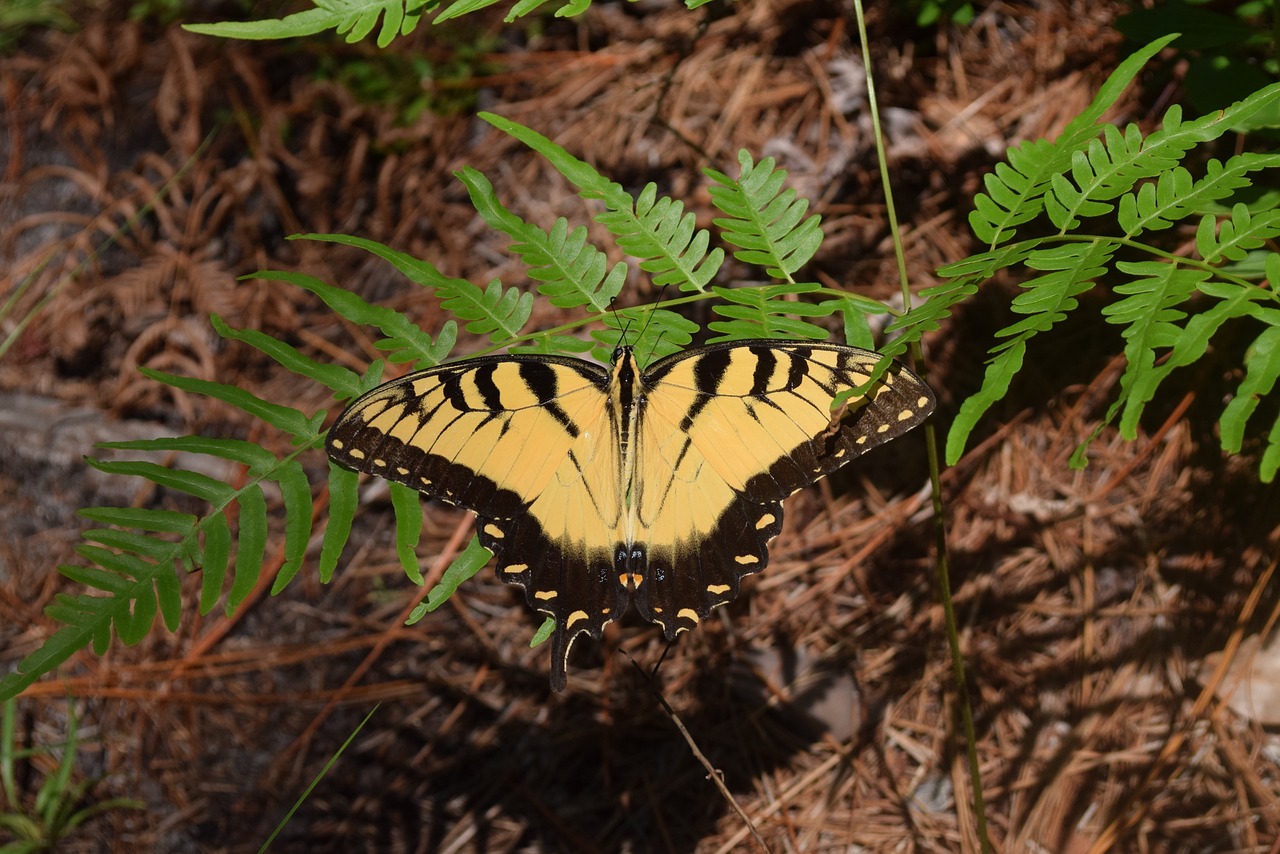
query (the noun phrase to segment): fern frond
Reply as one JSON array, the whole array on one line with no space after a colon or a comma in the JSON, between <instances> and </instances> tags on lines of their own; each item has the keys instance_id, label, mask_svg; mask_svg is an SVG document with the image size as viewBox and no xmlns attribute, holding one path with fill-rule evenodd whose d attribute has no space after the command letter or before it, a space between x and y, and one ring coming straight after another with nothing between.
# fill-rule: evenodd
<instances>
[{"instance_id":1,"label":"fern frond","mask_svg":"<svg viewBox=\"0 0 1280 854\"><path fill-rule=\"evenodd\" d=\"M88 543L77 547L77 552L89 565L59 566L59 573L91 591L75 595L59 593L45 612L48 617L64 624L38 651L27 657L0 682L0 696L15 696L41 675L57 667L82 648L91 644L99 656L109 649L112 631L125 644L134 644L146 636L159 612L170 631L177 629L182 607L178 572L193 564L204 564L217 573L221 547L217 523L188 514L146 509L94 508L81 513L89 519L118 527L88 530L83 534ZM159 480L187 492L216 497L230 493L232 488L195 473L174 473L154 465ZM136 464L89 462L102 471L124 471ZM212 531L212 548L199 545L202 533L208 539Z\"/></svg>"},{"instance_id":2,"label":"fern frond","mask_svg":"<svg viewBox=\"0 0 1280 854\"><path fill-rule=\"evenodd\" d=\"M617 183L609 181L591 166L535 131L493 114L481 113L480 117L539 153L578 188L584 198L601 199L607 210L596 217L615 237L619 247L640 261L640 268L651 274L652 282L657 286L677 285L682 291L703 291L723 263L724 251L718 248L709 250L710 233L696 227L696 216L691 212L685 213L683 203L668 197L658 197L656 185L650 183L635 200Z\"/></svg>"},{"instance_id":3,"label":"fern frond","mask_svg":"<svg viewBox=\"0 0 1280 854\"><path fill-rule=\"evenodd\" d=\"M1156 182L1143 184L1136 193L1128 193L1120 198L1118 221L1126 237L1134 237L1146 230L1161 230L1194 213L1209 210L1222 200L1251 185L1248 175L1255 171L1280 166L1280 155L1244 153L1233 157L1224 164L1216 159L1208 160L1204 177L1193 181L1190 173L1180 165L1161 174Z\"/></svg>"},{"instance_id":4,"label":"fern frond","mask_svg":"<svg viewBox=\"0 0 1280 854\"><path fill-rule=\"evenodd\" d=\"M414 362L420 369L444 362L456 341L457 327L453 321L446 322L434 341L404 315L388 308L372 305L349 291L335 287L311 276L283 271L266 271L255 274L255 278L285 282L311 292L321 299L335 312L352 323L377 327L386 337L374 343L377 348L388 352L387 360L394 363ZM304 235L308 239L338 243L364 248L389 260L403 272L408 265L402 266L396 261L415 260L372 241L340 235L314 235Z\"/></svg>"},{"instance_id":5,"label":"fern frond","mask_svg":"<svg viewBox=\"0 0 1280 854\"><path fill-rule=\"evenodd\" d=\"M143 367L138 372L152 379L178 389L219 399L291 435L314 437L320 433L325 413L319 412L309 417L295 409L266 401L239 387L212 381L170 374Z\"/></svg>"},{"instance_id":6,"label":"fern frond","mask_svg":"<svg viewBox=\"0 0 1280 854\"><path fill-rule=\"evenodd\" d=\"M527 322L532 311L533 295L513 288L504 289L498 280L492 280L484 290L466 280L453 279L448 287L436 289L443 308L467 322L465 328L473 334L488 336L493 343L500 344L516 337Z\"/></svg>"},{"instance_id":7,"label":"fern frond","mask_svg":"<svg viewBox=\"0 0 1280 854\"><path fill-rule=\"evenodd\" d=\"M209 506L203 515L134 508L90 508L80 514L104 527L87 530L78 552L88 565L59 567L60 573L89 589L84 594L60 594L45 612L64 625L36 652L26 658L0 684L0 696L12 696L89 643L101 655L109 648L112 632L125 644L135 644L148 633L158 613L171 631L178 627L181 615L180 573L201 570L200 612L207 614L222 600L229 615L245 601L260 580L269 527L266 483L278 490L283 503L284 560L273 589L279 591L301 567L312 530L312 488L297 456L321 445L324 411L311 416L264 400L234 386L144 370L148 376L177 388L222 400L287 433L296 447L282 458L255 444L238 440L190 436L107 443L105 449L167 455L197 455L244 467L240 487L191 469L165 467L145 460L86 460L90 466L105 473L139 477L155 485L193 497ZM361 384L351 372L319 365L287 345L252 331L232 330L215 317L214 326L229 337L252 344L264 343L263 352L342 393L357 391ZM332 514L322 547L322 565L330 573L349 530L355 503L355 475L340 471L331 476Z\"/></svg>"},{"instance_id":8,"label":"fern frond","mask_svg":"<svg viewBox=\"0 0 1280 854\"><path fill-rule=\"evenodd\" d=\"M321 582L326 583L332 579L343 549L349 538L356 510L359 502L358 487L359 478L356 472L343 469L330 461L328 482L329 496L329 514L321 544L318 567L318 575Z\"/></svg>"},{"instance_id":9,"label":"fern frond","mask_svg":"<svg viewBox=\"0 0 1280 854\"><path fill-rule=\"evenodd\" d=\"M490 226L505 233L515 241L510 248L519 255L529 267L529 277L538 282L537 290L559 308L574 308L586 306L599 313L605 312L624 284L627 272L625 264L619 262L606 274L607 263L604 254L586 242L587 232L581 225L570 232L566 219L559 218L549 233L527 223L501 204L488 179L481 173L469 167L455 173L468 189L473 205Z\"/></svg>"},{"instance_id":10,"label":"fern frond","mask_svg":"<svg viewBox=\"0 0 1280 854\"><path fill-rule=\"evenodd\" d=\"M1239 122L1280 98L1280 84L1259 91L1227 108L1192 121L1183 122L1181 106L1174 105L1166 112L1160 129L1144 139L1135 125L1128 126L1123 134L1112 126L1103 126L1104 143L1094 139L1089 143L1087 152L1074 152L1072 156L1071 181L1063 174L1054 175L1051 181L1053 192L1046 197L1046 211L1053 223L1063 232L1076 227L1080 218L1110 213L1114 207L1106 201L1126 193L1140 180L1157 176L1174 168L1183 155L1197 145L1217 138Z\"/></svg>"},{"instance_id":11,"label":"fern frond","mask_svg":"<svg viewBox=\"0 0 1280 854\"><path fill-rule=\"evenodd\" d=\"M1255 412L1260 401L1273 394L1280 376L1280 310L1270 308L1257 311L1253 316L1267 324L1266 328L1256 337L1248 349L1245 358L1246 374L1234 396L1225 409L1221 418L1221 441L1223 449L1231 453L1238 453L1242 448L1246 424ZM1280 418L1276 419L1268 433L1261 468L1261 480L1271 483L1280 465Z\"/></svg>"},{"instance_id":12,"label":"fern frond","mask_svg":"<svg viewBox=\"0 0 1280 854\"><path fill-rule=\"evenodd\" d=\"M1070 178L1060 172L1051 177L1052 192L1045 194L1045 209L1049 218L1062 233L1075 228L1082 217L1103 216L1115 209L1107 200L1120 196L1141 179L1155 176L1175 164L1176 160L1165 160L1158 156L1151 156L1144 150L1142 134L1136 125L1131 124L1122 132L1110 125L1103 126L1103 140L1091 139L1086 150L1072 152Z\"/></svg>"},{"instance_id":13,"label":"fern frond","mask_svg":"<svg viewBox=\"0 0 1280 854\"><path fill-rule=\"evenodd\" d=\"M556 330L547 330L541 332L529 334L524 337L520 345L510 347L508 352L517 353L552 355L580 354L590 351L592 347L591 343L578 336L563 334Z\"/></svg>"},{"instance_id":14,"label":"fern frond","mask_svg":"<svg viewBox=\"0 0 1280 854\"><path fill-rule=\"evenodd\" d=\"M996 337L1006 339L993 346L981 387L964 401L947 436L945 457L951 465L961 457L971 434L978 421L990 408L1007 394L1011 380L1022 367L1028 341L1034 336L1047 331L1078 307L1077 296L1089 290L1106 270L1115 248L1112 242L1096 240L1086 244L1071 244L1033 251L1027 260L1027 266L1046 273L1021 284L1023 291L1012 301L1011 310L1025 318L996 332Z\"/></svg>"},{"instance_id":15,"label":"fern frond","mask_svg":"<svg viewBox=\"0 0 1280 854\"><path fill-rule=\"evenodd\" d=\"M382 21L377 38L377 46L385 48L397 36L414 31L429 0L316 0L316 7L278 19L243 22L227 22L183 25L186 30L206 35L253 40L280 39L312 35L331 29L345 35L347 41L353 43L364 39Z\"/></svg>"},{"instance_id":16,"label":"fern frond","mask_svg":"<svg viewBox=\"0 0 1280 854\"><path fill-rule=\"evenodd\" d=\"M401 484L389 482L390 492L396 523L396 541L398 556L407 575L416 585L422 586L424 582L416 554L416 548L420 540L423 525L422 502L418 492Z\"/></svg>"},{"instance_id":17,"label":"fern frond","mask_svg":"<svg viewBox=\"0 0 1280 854\"><path fill-rule=\"evenodd\" d=\"M1115 293L1127 295L1125 299L1104 308L1102 314L1108 322L1126 327L1121 333L1125 340L1126 369L1121 378L1120 402L1123 407L1120 425L1121 435L1130 440L1136 438L1138 421L1146 404L1153 396L1165 373L1154 369L1157 350L1166 350L1177 345L1185 331L1175 323L1187 316L1179 307L1211 276L1207 270L1187 268L1176 264L1156 262L1119 262L1116 266L1120 272L1140 277L1132 282L1115 287Z\"/></svg>"},{"instance_id":18,"label":"fern frond","mask_svg":"<svg viewBox=\"0 0 1280 854\"><path fill-rule=\"evenodd\" d=\"M1208 214L1202 218L1196 233L1196 250L1207 263L1218 263L1224 260L1243 261L1251 250L1257 249L1280 234L1280 210L1265 211L1255 216L1244 203L1238 203L1232 209L1231 218L1218 224L1215 216Z\"/></svg>"},{"instance_id":19,"label":"fern frond","mask_svg":"<svg viewBox=\"0 0 1280 854\"><path fill-rule=\"evenodd\" d=\"M786 172L775 168L774 158L766 158L757 165L746 150L739 151L740 176L737 180L711 169L703 170L716 184L709 189L714 205L727 216L713 220L725 241L740 248L733 255L740 261L765 268L768 275L776 279L791 281L791 275L811 259L822 242L821 219L817 214L804 218L809 204L791 188L784 188Z\"/></svg>"},{"instance_id":20,"label":"fern frond","mask_svg":"<svg viewBox=\"0 0 1280 854\"><path fill-rule=\"evenodd\" d=\"M375 241L342 235L312 235L306 238L350 245L365 249L391 263L411 281L433 289L445 308L466 322L466 329L474 334L488 336L496 345L516 337L527 321L532 309L532 295L513 289L504 289L496 279L483 289L466 280L445 276L433 264L395 250ZM399 330L406 339L417 342L427 335L401 316ZM440 362L448 354L447 348L438 360L419 358L419 366L431 366ZM344 305L366 314L379 312L376 308L364 302L362 307ZM429 349L432 357L440 353L441 348L433 344ZM448 340L451 348L454 335L450 333ZM343 313L336 305L330 306Z\"/></svg>"},{"instance_id":21,"label":"fern frond","mask_svg":"<svg viewBox=\"0 0 1280 854\"><path fill-rule=\"evenodd\" d=\"M286 342L252 329L237 330L229 326L215 313L210 316L211 325L220 337L245 343L266 354L287 369L297 374L316 379L331 390L340 398L354 397L364 390L359 377L351 371L338 365L319 362L303 354Z\"/></svg>"},{"instance_id":22,"label":"fern frond","mask_svg":"<svg viewBox=\"0 0 1280 854\"><path fill-rule=\"evenodd\" d=\"M630 255L640 260L640 268L651 274L653 284L659 287L675 285L682 291L703 291L723 264L724 251L718 248L708 251L711 233L696 227L696 215L692 212L685 212L683 203L669 197L658 197L656 184L650 183L641 192L634 204L600 214L595 218L616 236L618 246Z\"/></svg>"},{"instance_id":23,"label":"fern frond","mask_svg":"<svg viewBox=\"0 0 1280 854\"><path fill-rule=\"evenodd\" d=\"M1068 170L1076 153L1082 150L1100 132L1097 124L1149 59L1177 36L1169 35L1153 41L1127 58L1109 77L1091 103L1082 113L1070 122L1056 141L1036 140L1026 142L1007 151L1008 164L997 164L993 173L984 176L985 194L978 194L974 200L975 208L969 215L970 226L978 238L992 248L1013 238L1019 226L1036 218L1045 206L1045 197L1055 176Z\"/></svg>"},{"instance_id":24,"label":"fern frond","mask_svg":"<svg viewBox=\"0 0 1280 854\"><path fill-rule=\"evenodd\" d=\"M785 297L820 291L822 287L816 283L799 283L752 287L727 288L715 286L712 291L724 301L714 305L712 310L718 315L729 320L712 321L707 327L718 334L707 343L765 337L819 340L829 338L829 330L800 319L796 315L810 317L829 317L835 308L831 301L818 304L786 299Z\"/></svg>"},{"instance_id":25,"label":"fern frond","mask_svg":"<svg viewBox=\"0 0 1280 854\"><path fill-rule=\"evenodd\" d=\"M938 269L937 273L941 277L950 279L963 278L990 279L999 271L1023 263L1037 248L1045 243L1046 239L1030 239L998 247L990 251L971 256Z\"/></svg>"},{"instance_id":26,"label":"fern frond","mask_svg":"<svg viewBox=\"0 0 1280 854\"><path fill-rule=\"evenodd\" d=\"M979 276L962 276L922 290L919 295L923 303L912 308L885 328L885 334L900 333L879 349L884 355L895 356L904 352L911 343L918 341L927 333L939 329L943 321L950 316L952 308L974 294L985 277Z\"/></svg>"}]
</instances>

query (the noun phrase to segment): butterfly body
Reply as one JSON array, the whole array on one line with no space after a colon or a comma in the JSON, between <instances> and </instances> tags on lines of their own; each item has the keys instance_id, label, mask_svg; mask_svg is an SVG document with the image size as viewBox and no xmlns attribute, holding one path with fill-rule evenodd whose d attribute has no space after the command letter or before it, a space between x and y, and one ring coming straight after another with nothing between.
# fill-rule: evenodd
<instances>
[{"instance_id":1,"label":"butterfly body","mask_svg":"<svg viewBox=\"0 0 1280 854\"><path fill-rule=\"evenodd\" d=\"M738 595L740 580L768 564L768 544L781 529L785 497L924 420L934 406L930 389L906 369L892 364L877 382L835 414L830 407L838 394L864 384L881 357L874 352L839 345L758 340L713 345L661 359L642 372L630 348L618 348L611 369L576 358L527 355L488 356L417 372L376 388L353 402L330 430L327 450L338 463L388 478L477 513L479 542L496 555L499 578L524 586L529 605L554 617L552 687L564 689L569 648L581 632L599 637L604 625L622 615L629 603L672 638Z\"/></svg>"}]
</instances>

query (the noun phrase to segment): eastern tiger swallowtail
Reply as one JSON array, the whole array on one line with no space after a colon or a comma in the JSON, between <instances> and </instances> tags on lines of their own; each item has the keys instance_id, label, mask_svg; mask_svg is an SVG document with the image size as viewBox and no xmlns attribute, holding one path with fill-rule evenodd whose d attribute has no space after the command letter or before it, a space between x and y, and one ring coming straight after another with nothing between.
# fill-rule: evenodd
<instances>
[{"instance_id":1,"label":"eastern tiger swallowtail","mask_svg":"<svg viewBox=\"0 0 1280 854\"><path fill-rule=\"evenodd\" d=\"M738 595L741 578L766 567L769 543L782 528L782 500L868 450L918 426L935 407L931 390L910 371L894 362L871 388L832 412L834 397L866 382L881 357L872 351L831 344L749 340L703 347L663 358L641 372L629 346L616 350L612 369L578 359L537 355L494 355L415 372L375 388L352 402L328 433L327 453L341 465L387 478L478 514L478 539L496 555L500 579L523 585L530 606L554 617L551 686L563 691L570 646L581 632L596 637L633 602L643 618L661 625L669 640Z\"/></svg>"}]
</instances>

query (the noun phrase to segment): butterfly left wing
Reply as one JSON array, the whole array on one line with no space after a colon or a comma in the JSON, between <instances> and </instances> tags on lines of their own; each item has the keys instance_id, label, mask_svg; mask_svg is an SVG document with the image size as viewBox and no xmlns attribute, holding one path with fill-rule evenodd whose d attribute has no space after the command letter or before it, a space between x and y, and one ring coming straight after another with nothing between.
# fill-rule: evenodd
<instances>
[{"instance_id":1,"label":"butterfly left wing","mask_svg":"<svg viewBox=\"0 0 1280 854\"><path fill-rule=\"evenodd\" d=\"M607 401L610 374L598 365L571 358L519 355L485 357L417 372L377 387L354 401L331 428L326 445L330 456L342 465L392 480L476 513L479 541L497 555L497 574L504 581L523 585L529 605L556 618L551 685L559 691L566 685L565 664L573 638L583 631L598 637L603 625L626 609L628 593L613 571L613 550L620 536L619 451Z\"/></svg>"},{"instance_id":2,"label":"butterfly left wing","mask_svg":"<svg viewBox=\"0 0 1280 854\"><path fill-rule=\"evenodd\" d=\"M737 597L741 577L760 571L768 562L768 544L782 528L782 500L876 446L895 438L923 421L935 407L932 392L912 372L894 363L871 388L834 413L830 407L839 393L864 384L882 357L874 352L837 345L752 341L716 345L659 360L645 374L645 408L637 455L637 483L633 496L637 542L646 543L646 566L633 596L641 615L662 625L668 638L697 624L713 608Z\"/></svg>"}]
</instances>

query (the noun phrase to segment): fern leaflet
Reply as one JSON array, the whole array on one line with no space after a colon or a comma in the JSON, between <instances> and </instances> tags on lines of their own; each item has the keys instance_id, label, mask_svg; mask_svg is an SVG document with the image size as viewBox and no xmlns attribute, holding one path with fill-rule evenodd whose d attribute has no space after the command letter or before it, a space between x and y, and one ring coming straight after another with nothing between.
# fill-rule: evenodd
<instances>
[{"instance_id":1,"label":"fern leaflet","mask_svg":"<svg viewBox=\"0 0 1280 854\"><path fill-rule=\"evenodd\" d=\"M816 282L755 287L726 288L715 286L712 291L725 301L713 306L713 312L729 320L712 321L708 328L718 334L707 343L765 337L822 340L829 338L829 332L824 328L797 318L796 315L812 317L830 316L834 307L831 303L816 304L784 298L822 290Z\"/></svg>"},{"instance_id":2,"label":"fern leaflet","mask_svg":"<svg viewBox=\"0 0 1280 854\"><path fill-rule=\"evenodd\" d=\"M1122 335L1126 341L1125 354L1128 364L1121 378L1120 400L1124 402L1120 426L1121 435L1131 440L1136 438L1138 420L1146 403L1152 398L1163 375L1154 369L1156 351L1174 347L1184 331L1174 323L1187 315L1179 308L1211 276L1207 270L1189 269L1175 264L1156 262L1117 262L1118 271L1141 277L1132 282L1115 288L1116 293L1127 295L1125 299L1104 308L1102 314L1111 323L1125 326Z\"/></svg>"},{"instance_id":3,"label":"fern leaflet","mask_svg":"<svg viewBox=\"0 0 1280 854\"><path fill-rule=\"evenodd\" d=\"M477 170L466 168L456 173L467 187L473 205L490 226L505 233L515 241L510 247L529 265L529 277L538 282L538 292L549 298L552 304L562 308L588 307L602 314L620 291L625 281L626 267L621 263L615 264L606 276L606 260L604 255L586 242L587 230L580 225L570 233L566 219L559 218L549 233L525 222L510 211L499 201L489 181Z\"/></svg>"},{"instance_id":4,"label":"fern leaflet","mask_svg":"<svg viewBox=\"0 0 1280 854\"><path fill-rule=\"evenodd\" d=\"M1242 448L1246 424L1258 407L1259 402L1272 394L1280 377L1280 309L1262 309L1254 315L1269 325L1254 339L1245 356L1246 374L1233 398L1225 409L1221 419L1223 450L1237 454ZM1273 479L1280 464L1280 417L1268 432L1262 466L1262 480L1269 482Z\"/></svg>"},{"instance_id":5,"label":"fern leaflet","mask_svg":"<svg viewBox=\"0 0 1280 854\"><path fill-rule=\"evenodd\" d=\"M776 279L791 281L791 275L811 259L822 241L821 218L815 215L804 218L809 203L790 188L783 188L787 173L774 167L774 160L768 157L757 165L745 150L739 153L740 175L736 181L712 169L703 170L717 184L709 189L713 204L727 216L713 220L725 241L740 248L733 255L744 263L765 267L768 275Z\"/></svg>"},{"instance_id":6,"label":"fern leaflet","mask_svg":"<svg viewBox=\"0 0 1280 854\"><path fill-rule=\"evenodd\" d=\"M959 459L977 422L992 406L1006 395L1012 379L1022 367L1028 341L1035 335L1047 331L1079 306L1076 297L1093 287L1098 277L1104 273L1115 247L1112 243L1097 240L1085 245L1073 244L1033 251L1027 259L1027 266L1047 273L1022 283L1023 291L1012 301L1011 310L1025 318L996 332L996 336L1005 340L993 346L982 384L978 391L964 401L947 436L946 459L951 461Z\"/></svg>"},{"instance_id":7,"label":"fern leaflet","mask_svg":"<svg viewBox=\"0 0 1280 854\"><path fill-rule=\"evenodd\" d=\"M377 38L377 46L385 48L398 35L408 34L415 29L428 0L316 0L316 7L278 19L249 22L229 22L183 25L189 31L219 37L257 40L289 38L316 34L331 29L346 36L346 40L353 43L364 39L382 21Z\"/></svg>"},{"instance_id":8,"label":"fern leaflet","mask_svg":"<svg viewBox=\"0 0 1280 854\"><path fill-rule=\"evenodd\" d=\"M1202 218L1196 233L1196 249L1206 262L1215 263L1224 260L1243 261L1251 250L1257 249L1280 234L1280 210L1265 211L1254 216L1243 202L1232 207L1231 218L1218 225L1215 217L1208 215Z\"/></svg>"}]
</instances>

